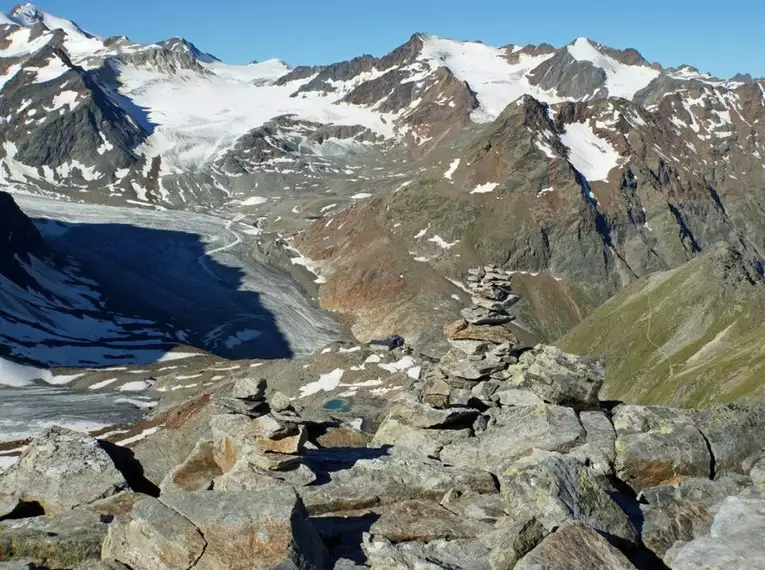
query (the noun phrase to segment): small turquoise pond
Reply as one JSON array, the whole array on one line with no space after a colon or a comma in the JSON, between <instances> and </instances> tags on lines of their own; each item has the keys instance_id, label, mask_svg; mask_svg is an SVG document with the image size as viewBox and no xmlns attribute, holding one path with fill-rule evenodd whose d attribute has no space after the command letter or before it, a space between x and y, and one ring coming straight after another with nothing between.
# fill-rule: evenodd
<instances>
[{"instance_id":1,"label":"small turquoise pond","mask_svg":"<svg viewBox=\"0 0 765 570\"><path fill-rule=\"evenodd\" d=\"M346 412L350 410L351 404L348 400L344 399L334 399L325 403L323 407L325 409L335 411Z\"/></svg>"}]
</instances>

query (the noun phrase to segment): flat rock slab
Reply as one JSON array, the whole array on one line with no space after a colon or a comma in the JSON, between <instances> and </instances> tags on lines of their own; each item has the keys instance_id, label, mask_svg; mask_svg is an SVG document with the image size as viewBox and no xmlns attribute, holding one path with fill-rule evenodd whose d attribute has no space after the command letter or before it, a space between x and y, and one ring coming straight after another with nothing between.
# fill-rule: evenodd
<instances>
[{"instance_id":1,"label":"flat rock slab","mask_svg":"<svg viewBox=\"0 0 765 570\"><path fill-rule=\"evenodd\" d=\"M423 541L427 542L438 539L471 539L491 530L491 525L468 519L463 519L433 501L413 500L394 504L379 510L379 519L370 525L369 531L372 535L383 537L393 542Z\"/></svg>"},{"instance_id":2,"label":"flat rock slab","mask_svg":"<svg viewBox=\"0 0 765 570\"><path fill-rule=\"evenodd\" d=\"M432 458L438 458L441 450L444 446L455 441L468 438L471 434L471 429L422 429L405 424L394 417L387 417L376 433L372 441L373 446L381 447L387 445L393 445L405 448Z\"/></svg>"},{"instance_id":3,"label":"flat rock slab","mask_svg":"<svg viewBox=\"0 0 765 570\"><path fill-rule=\"evenodd\" d=\"M33 440L21 456L19 461L0 476L0 492L17 497L23 501L39 503L48 514L60 512L110 496L128 488L128 483L96 439L82 433L58 427L52 427Z\"/></svg>"},{"instance_id":4,"label":"flat rock slab","mask_svg":"<svg viewBox=\"0 0 765 570\"><path fill-rule=\"evenodd\" d=\"M147 499L137 504L130 516L115 522L110 528L103 552L104 559L122 562L135 570L197 568L207 570L271 569L279 567L304 569L323 568L326 563L326 552L316 532L308 521L306 512L293 490L282 488L265 491L227 492L208 491L193 493L171 494L158 499Z\"/></svg>"},{"instance_id":5,"label":"flat rock slab","mask_svg":"<svg viewBox=\"0 0 765 570\"><path fill-rule=\"evenodd\" d=\"M747 473L745 463L761 456L763 452L763 441L765 441L765 404L749 407L735 404L693 411L693 422L705 436L714 455L716 475L728 473Z\"/></svg>"},{"instance_id":6,"label":"flat rock slab","mask_svg":"<svg viewBox=\"0 0 765 570\"><path fill-rule=\"evenodd\" d=\"M0 522L0 561L18 560L31 561L37 566L55 568L72 568L85 561L100 558L101 546L107 533L107 527L100 515L88 509L79 508L53 515Z\"/></svg>"},{"instance_id":7,"label":"flat rock slab","mask_svg":"<svg viewBox=\"0 0 765 570\"><path fill-rule=\"evenodd\" d=\"M490 411L492 419L486 431L479 433L477 437L454 442L443 447L440 457L443 462L451 465L481 468L494 473L498 473L515 460L526 455L535 449L565 452L584 442L585 433L574 409L542 404L535 406L510 407Z\"/></svg>"},{"instance_id":8,"label":"flat rock slab","mask_svg":"<svg viewBox=\"0 0 765 570\"><path fill-rule=\"evenodd\" d=\"M737 497L730 497L721 505L712 525L710 535L689 542L675 553L672 560L666 560L673 570L721 570L765 568L765 509L765 499L744 499Z\"/></svg>"},{"instance_id":9,"label":"flat rock slab","mask_svg":"<svg viewBox=\"0 0 765 570\"><path fill-rule=\"evenodd\" d=\"M451 488L463 493L485 494L498 492L492 475L477 468L453 468L405 449L391 449L364 450L379 454L377 458L358 459L349 467L331 473L331 481L322 485L305 487L298 490L311 515L372 508L381 505L416 499L440 501Z\"/></svg>"},{"instance_id":10,"label":"flat rock slab","mask_svg":"<svg viewBox=\"0 0 765 570\"><path fill-rule=\"evenodd\" d=\"M614 411L613 420L617 435L616 448L616 466L618 477L638 491L655 486L679 476L700 477L709 478L712 474L712 458L703 435L695 426L689 414L683 410L654 406L621 405Z\"/></svg>"},{"instance_id":11,"label":"flat rock slab","mask_svg":"<svg viewBox=\"0 0 765 570\"><path fill-rule=\"evenodd\" d=\"M478 540L447 540L441 539L428 542L414 542L394 543L382 537L376 537L366 535L362 546L367 559L368 566L375 570L409 569L434 570L446 568L450 570L492 570L488 560L489 550Z\"/></svg>"},{"instance_id":12,"label":"flat rock slab","mask_svg":"<svg viewBox=\"0 0 765 570\"><path fill-rule=\"evenodd\" d=\"M519 561L515 568L517 570L593 570L597 569L620 570L637 570L626 557L597 532L579 521L570 521L561 526L557 531L549 535L535 548Z\"/></svg>"}]
</instances>

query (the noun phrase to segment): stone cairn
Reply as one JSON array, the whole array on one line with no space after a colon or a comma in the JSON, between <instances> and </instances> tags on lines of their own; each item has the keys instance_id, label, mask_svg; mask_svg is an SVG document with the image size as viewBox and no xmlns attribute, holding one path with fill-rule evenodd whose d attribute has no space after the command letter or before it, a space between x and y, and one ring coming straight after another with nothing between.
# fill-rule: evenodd
<instances>
[{"instance_id":1,"label":"stone cairn","mask_svg":"<svg viewBox=\"0 0 765 570\"><path fill-rule=\"evenodd\" d=\"M505 325L515 318L508 312L521 298L513 293L510 280L511 273L492 265L484 267L469 269L467 279L472 298L472 305L461 311L462 319L446 325L443 330L447 341L452 348L442 356L438 365L425 372L420 388L424 402L435 406L466 405L471 398L487 398L489 393L510 377L509 366L516 364L519 345L518 339Z\"/></svg>"}]
</instances>

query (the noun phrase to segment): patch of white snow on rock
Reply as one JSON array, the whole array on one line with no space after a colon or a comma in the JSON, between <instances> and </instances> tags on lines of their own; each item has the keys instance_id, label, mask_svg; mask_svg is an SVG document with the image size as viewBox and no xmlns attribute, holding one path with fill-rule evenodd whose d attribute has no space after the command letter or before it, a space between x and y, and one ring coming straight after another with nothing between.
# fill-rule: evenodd
<instances>
[{"instance_id":1,"label":"patch of white snow on rock","mask_svg":"<svg viewBox=\"0 0 765 570\"><path fill-rule=\"evenodd\" d=\"M607 181L609 172L618 165L619 155L609 142L597 136L588 123L574 123L567 125L565 133L560 136L562 143L570 150L568 161L589 181Z\"/></svg>"}]
</instances>

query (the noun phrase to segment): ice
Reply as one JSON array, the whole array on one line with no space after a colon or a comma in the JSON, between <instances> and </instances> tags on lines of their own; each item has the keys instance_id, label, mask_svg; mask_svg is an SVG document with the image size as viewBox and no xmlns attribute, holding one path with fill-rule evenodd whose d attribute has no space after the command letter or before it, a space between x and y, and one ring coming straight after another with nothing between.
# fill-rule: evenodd
<instances>
[{"instance_id":1,"label":"ice","mask_svg":"<svg viewBox=\"0 0 765 570\"><path fill-rule=\"evenodd\" d=\"M342 369L336 369L331 372L320 376L319 380L310 383L300 387L300 399L323 391L330 392L338 387L345 371Z\"/></svg>"},{"instance_id":2,"label":"ice","mask_svg":"<svg viewBox=\"0 0 765 570\"><path fill-rule=\"evenodd\" d=\"M596 135L588 123L572 123L567 125L565 133L560 137L562 142L570 149L568 160L588 181L607 181L609 172L618 165L619 155L610 143Z\"/></svg>"},{"instance_id":3,"label":"ice","mask_svg":"<svg viewBox=\"0 0 765 570\"><path fill-rule=\"evenodd\" d=\"M366 193L358 193L350 197L353 200L361 200L366 199L372 197L372 194Z\"/></svg>"}]
</instances>

